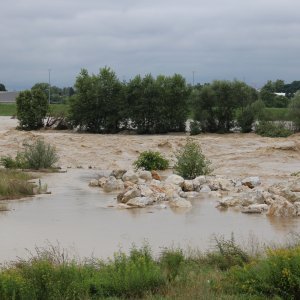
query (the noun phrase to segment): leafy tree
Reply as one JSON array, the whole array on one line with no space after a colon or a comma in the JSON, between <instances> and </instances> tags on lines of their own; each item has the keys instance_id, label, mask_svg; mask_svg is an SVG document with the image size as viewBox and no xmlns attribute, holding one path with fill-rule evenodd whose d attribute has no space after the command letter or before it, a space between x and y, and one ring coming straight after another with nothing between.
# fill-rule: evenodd
<instances>
[{"instance_id":1,"label":"leafy tree","mask_svg":"<svg viewBox=\"0 0 300 300\"><path fill-rule=\"evenodd\" d=\"M298 92L297 92L291 101L290 105L289 106L289 115L293 121L296 127L296 130L300 131L300 91Z\"/></svg>"},{"instance_id":2,"label":"leafy tree","mask_svg":"<svg viewBox=\"0 0 300 300\"><path fill-rule=\"evenodd\" d=\"M28 130L38 129L44 126L44 119L47 113L49 105L46 97L42 90L38 89L33 89L31 90L27 90L22 92L21 91L16 100L17 108L17 117L19 121L19 126L21 129Z\"/></svg>"},{"instance_id":3,"label":"leafy tree","mask_svg":"<svg viewBox=\"0 0 300 300\"><path fill-rule=\"evenodd\" d=\"M6 88L4 84L0 83L0 91L6 91Z\"/></svg>"},{"instance_id":4,"label":"leafy tree","mask_svg":"<svg viewBox=\"0 0 300 300\"><path fill-rule=\"evenodd\" d=\"M193 179L198 176L202 175L206 175L212 172L210 166L211 162L207 159L202 152L201 147L195 142L190 139L188 139L185 146L181 149L179 151L176 155L176 162L174 168L175 172L179 175L186 179Z\"/></svg>"},{"instance_id":5,"label":"leafy tree","mask_svg":"<svg viewBox=\"0 0 300 300\"><path fill-rule=\"evenodd\" d=\"M278 95L276 95L276 93L283 92L285 93L285 88L284 81L282 80L277 80L273 82L269 80L262 88L260 91L260 97L267 107L277 107L279 108L288 106L288 98L284 96Z\"/></svg>"},{"instance_id":6,"label":"leafy tree","mask_svg":"<svg viewBox=\"0 0 300 300\"><path fill-rule=\"evenodd\" d=\"M89 75L87 70L83 69L78 76L75 84L76 92L72 99L70 111L70 119L74 126L78 126L90 132L99 133L103 132L108 133L114 133L119 130L121 123L124 118L124 104L123 87L113 71L109 68L106 67L101 69L98 75Z\"/></svg>"},{"instance_id":7,"label":"leafy tree","mask_svg":"<svg viewBox=\"0 0 300 300\"><path fill-rule=\"evenodd\" d=\"M236 109L241 108L241 111L255 101L258 97L257 92L251 87L240 81L214 81L212 84L203 86L198 94L198 98L196 97L193 102L195 120L199 121L201 125L202 131L215 132L228 132L234 124L235 114Z\"/></svg>"}]
</instances>

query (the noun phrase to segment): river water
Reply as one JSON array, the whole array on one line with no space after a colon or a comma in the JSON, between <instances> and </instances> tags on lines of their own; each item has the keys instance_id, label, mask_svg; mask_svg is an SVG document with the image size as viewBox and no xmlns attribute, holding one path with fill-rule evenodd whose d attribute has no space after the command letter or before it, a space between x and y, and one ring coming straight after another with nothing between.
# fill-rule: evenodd
<instances>
[{"instance_id":1,"label":"river water","mask_svg":"<svg viewBox=\"0 0 300 300\"><path fill-rule=\"evenodd\" d=\"M1 243L0 262L13 260L17 257L26 257L28 250L33 251L35 246L42 247L51 244L65 248L73 255L81 257L93 256L104 258L111 257L114 251L121 249L127 251L133 244L140 246L147 241L156 254L165 246L180 246L186 249L190 247L205 250L211 248L213 235L223 235L228 239L233 232L237 241L241 243L249 243L254 235L256 241L269 243L283 241L290 232L297 232L300 228L300 218L272 218L262 215L247 215L233 210L221 211L215 208L217 199L208 198L204 195L201 199L192 200L193 207L188 211L152 208L123 210L110 206L116 203L116 194L103 194L99 188L92 188L87 185L91 178L96 178L98 173L94 170L70 169L67 173L49 174L42 177L42 183L47 183L52 194L39 196L22 200L7 201L7 207L10 211L0 212L0 239Z\"/></svg>"}]
</instances>

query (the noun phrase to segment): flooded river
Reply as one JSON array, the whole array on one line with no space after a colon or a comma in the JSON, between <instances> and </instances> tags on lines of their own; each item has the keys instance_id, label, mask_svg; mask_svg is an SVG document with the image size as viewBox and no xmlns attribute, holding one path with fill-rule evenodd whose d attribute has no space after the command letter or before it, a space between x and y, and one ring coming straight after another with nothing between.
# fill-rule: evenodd
<instances>
[{"instance_id":1,"label":"flooded river","mask_svg":"<svg viewBox=\"0 0 300 300\"><path fill-rule=\"evenodd\" d=\"M221 211L215 208L217 200L210 198L204 198L192 200L193 208L187 211L151 208L123 210L108 206L116 203L116 195L102 193L99 188L92 188L88 186L89 179L97 177L97 171L85 169L69 169L67 173L53 174L48 174L42 177L42 183L47 183L52 194L21 200L7 201L7 207L10 211L0 212L0 241L1 245L0 262L14 259L18 256L24 257L27 253L26 248L32 251L37 246L44 246L50 243L66 248L72 253L81 257L92 256L106 258L119 249L128 250L134 244L138 246L147 241L157 254L163 246L180 246L186 249L190 247L205 250L212 246L212 238L214 234L223 235L228 239L233 232L236 240L242 243L248 242L250 236L255 236L259 242L283 241L289 232L296 232L300 230L300 218L272 218L262 215L247 215L233 210Z\"/></svg>"}]
</instances>

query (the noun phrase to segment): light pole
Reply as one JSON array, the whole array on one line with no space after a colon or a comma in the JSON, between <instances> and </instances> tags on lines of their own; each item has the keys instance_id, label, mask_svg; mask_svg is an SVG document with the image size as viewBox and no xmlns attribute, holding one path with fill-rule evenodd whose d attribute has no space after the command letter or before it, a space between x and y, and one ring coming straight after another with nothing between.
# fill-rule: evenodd
<instances>
[{"instance_id":1,"label":"light pole","mask_svg":"<svg viewBox=\"0 0 300 300\"><path fill-rule=\"evenodd\" d=\"M48 101L50 105L51 102L51 79L50 81L51 77L50 76L51 70L49 67L48 72L49 86L49 90L48 93L49 91L48 97Z\"/></svg>"},{"instance_id":2,"label":"light pole","mask_svg":"<svg viewBox=\"0 0 300 300\"><path fill-rule=\"evenodd\" d=\"M192 79L194 80L192 82L193 84L194 87L194 83L195 71L192 71L193 77Z\"/></svg>"}]
</instances>

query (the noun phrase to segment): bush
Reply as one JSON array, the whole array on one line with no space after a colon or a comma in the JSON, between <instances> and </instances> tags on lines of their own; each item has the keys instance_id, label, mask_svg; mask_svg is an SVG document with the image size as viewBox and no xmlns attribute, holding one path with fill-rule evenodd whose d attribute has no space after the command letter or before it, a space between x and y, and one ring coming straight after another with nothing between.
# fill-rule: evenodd
<instances>
[{"instance_id":1,"label":"bush","mask_svg":"<svg viewBox=\"0 0 300 300\"><path fill-rule=\"evenodd\" d=\"M289 115L290 117L293 121L295 125L297 131L298 130L299 132L300 128L300 92L297 92L291 101L290 105L289 106Z\"/></svg>"},{"instance_id":2,"label":"bush","mask_svg":"<svg viewBox=\"0 0 300 300\"><path fill-rule=\"evenodd\" d=\"M0 291L1 299L28 299L32 300L45 299L101 299L113 297L141 299L146 293L155 292L166 284L165 280L161 274L159 266L154 260L148 248L146 247L139 249L132 249L129 255L120 252L116 254L112 260L105 262L95 260L82 264L68 260L58 261L50 255L42 253L35 257L27 261L19 261L14 265L0 271Z\"/></svg>"},{"instance_id":3,"label":"bush","mask_svg":"<svg viewBox=\"0 0 300 300\"><path fill-rule=\"evenodd\" d=\"M209 252L206 257L206 261L208 264L217 266L220 270L226 270L234 266L241 266L246 263L250 261L250 257L240 246L236 244L234 237L232 236L230 240L225 240L223 237L219 238L215 237L216 247L216 251Z\"/></svg>"},{"instance_id":4,"label":"bush","mask_svg":"<svg viewBox=\"0 0 300 300\"><path fill-rule=\"evenodd\" d=\"M279 123L277 124L273 122L267 121L261 121L256 127L255 132L260 135L266 137L287 137L293 134L293 132L285 127L283 123Z\"/></svg>"},{"instance_id":5,"label":"bush","mask_svg":"<svg viewBox=\"0 0 300 300\"><path fill-rule=\"evenodd\" d=\"M295 248L290 248L271 250L267 250L267 257L256 262L253 262L243 267L237 267L231 270L226 280L228 284L236 289L236 292L250 294L263 295L266 297L279 296L285 299L299 299L300 291L300 246L293 247Z\"/></svg>"},{"instance_id":6,"label":"bush","mask_svg":"<svg viewBox=\"0 0 300 300\"><path fill-rule=\"evenodd\" d=\"M180 249L171 250L167 249L162 252L162 253L160 257L160 265L165 274L169 281L174 280L179 273L181 264L183 263L185 259L183 253L184 252Z\"/></svg>"},{"instance_id":7,"label":"bush","mask_svg":"<svg viewBox=\"0 0 300 300\"><path fill-rule=\"evenodd\" d=\"M211 163L208 159L206 159L199 145L188 138L186 145L180 150L176 156L177 161L174 167L175 172L179 175L186 179L193 179L198 176L203 175L207 175L212 171L209 167Z\"/></svg>"},{"instance_id":8,"label":"bush","mask_svg":"<svg viewBox=\"0 0 300 300\"><path fill-rule=\"evenodd\" d=\"M251 106L247 106L238 116L237 120L238 124L241 128L241 132L246 133L251 132L252 130L252 126L255 120L255 114Z\"/></svg>"},{"instance_id":9,"label":"bush","mask_svg":"<svg viewBox=\"0 0 300 300\"><path fill-rule=\"evenodd\" d=\"M44 126L44 119L48 110L48 105L49 107L48 101L45 95L42 90L38 89L33 89L20 92L16 100L17 108L17 117L19 121L19 129L29 130L38 129Z\"/></svg>"},{"instance_id":10,"label":"bush","mask_svg":"<svg viewBox=\"0 0 300 300\"><path fill-rule=\"evenodd\" d=\"M201 127L200 122L196 121L192 121L190 124L190 135L197 135L201 133Z\"/></svg>"},{"instance_id":11,"label":"bush","mask_svg":"<svg viewBox=\"0 0 300 300\"><path fill-rule=\"evenodd\" d=\"M53 168L55 163L58 161L58 158L55 147L54 147L40 139L37 140L37 141L32 144L26 144L25 147L24 158L29 169L42 169Z\"/></svg>"},{"instance_id":12,"label":"bush","mask_svg":"<svg viewBox=\"0 0 300 300\"><path fill-rule=\"evenodd\" d=\"M3 165L5 168L10 169L24 169L28 168L28 165L23 153L19 152L14 160L11 156L4 156L0 158L0 165Z\"/></svg>"},{"instance_id":13,"label":"bush","mask_svg":"<svg viewBox=\"0 0 300 300\"><path fill-rule=\"evenodd\" d=\"M163 170L167 169L169 165L169 161L162 156L159 152L155 152L150 150L149 151L145 151L140 154L138 158L133 164L134 165L136 169L142 169L150 171L153 170Z\"/></svg>"}]
</instances>

